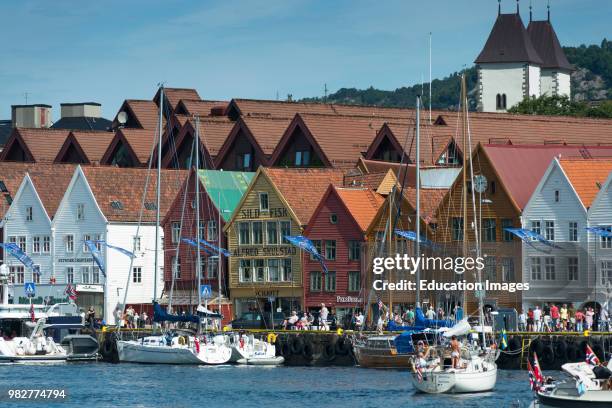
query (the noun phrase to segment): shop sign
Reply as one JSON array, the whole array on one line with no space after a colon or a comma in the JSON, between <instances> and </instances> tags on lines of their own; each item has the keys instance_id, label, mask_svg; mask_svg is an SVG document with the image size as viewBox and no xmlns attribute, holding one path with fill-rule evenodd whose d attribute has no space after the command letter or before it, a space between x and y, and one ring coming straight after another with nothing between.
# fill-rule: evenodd
<instances>
[{"instance_id":1,"label":"shop sign","mask_svg":"<svg viewBox=\"0 0 612 408\"><path fill-rule=\"evenodd\" d=\"M352 296L337 296L336 302L339 303L362 303L363 301L363 299L358 297Z\"/></svg>"},{"instance_id":2,"label":"shop sign","mask_svg":"<svg viewBox=\"0 0 612 408\"><path fill-rule=\"evenodd\" d=\"M86 292L103 293L104 291L103 287L102 285L84 284L77 284L76 287L76 291L79 292Z\"/></svg>"},{"instance_id":3,"label":"shop sign","mask_svg":"<svg viewBox=\"0 0 612 408\"><path fill-rule=\"evenodd\" d=\"M238 246L234 251L233 256L237 256L241 257L250 256L254 257L261 256L278 256L297 255L297 248L292 246L268 246L256 247L250 246L246 247L242 247Z\"/></svg>"},{"instance_id":4,"label":"shop sign","mask_svg":"<svg viewBox=\"0 0 612 408\"><path fill-rule=\"evenodd\" d=\"M93 262L93 258L58 258L58 263L91 263Z\"/></svg>"},{"instance_id":5,"label":"shop sign","mask_svg":"<svg viewBox=\"0 0 612 408\"><path fill-rule=\"evenodd\" d=\"M263 212L258 209L244 209L240 211L240 215L242 219L253 219L260 218L263 214L267 218L275 218L288 217L288 213L287 208L281 207L279 208L271 208L267 211Z\"/></svg>"}]
</instances>

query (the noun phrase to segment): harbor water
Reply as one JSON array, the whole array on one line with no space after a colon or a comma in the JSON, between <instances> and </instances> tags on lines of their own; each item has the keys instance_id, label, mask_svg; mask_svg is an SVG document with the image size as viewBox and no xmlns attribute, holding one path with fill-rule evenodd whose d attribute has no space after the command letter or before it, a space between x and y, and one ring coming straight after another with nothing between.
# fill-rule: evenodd
<instances>
[{"instance_id":1,"label":"harbor water","mask_svg":"<svg viewBox=\"0 0 612 408\"><path fill-rule=\"evenodd\" d=\"M467 395L436 395L416 394L410 383L408 371L363 369L356 367L266 367L242 366L176 366L121 364L115 365L103 363L94 364L76 363L51 365L30 365L10 364L0 365L0 406L15 407L157 407L294 407L309 406L313 408L326 407L417 407L421 408L436 407L480 407L484 408L529 407L531 395L526 371L500 370L495 390L487 393ZM39 389L43 388L65 390L66 400L10 400L7 395L9 389Z\"/></svg>"}]
</instances>

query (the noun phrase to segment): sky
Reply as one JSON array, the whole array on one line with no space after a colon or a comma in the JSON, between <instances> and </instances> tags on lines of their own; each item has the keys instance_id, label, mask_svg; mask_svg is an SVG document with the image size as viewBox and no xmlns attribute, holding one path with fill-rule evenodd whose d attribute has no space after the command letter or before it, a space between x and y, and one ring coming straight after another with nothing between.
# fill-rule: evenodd
<instances>
[{"instance_id":1,"label":"sky","mask_svg":"<svg viewBox=\"0 0 612 408\"><path fill-rule=\"evenodd\" d=\"M92 101L102 103L103 116L112 120L124 99L152 99L160 82L169 87L196 88L203 99L259 98L264 99L285 99L289 93L295 98L323 96L325 83L331 93L343 87L391 89L427 81L429 76L428 42L432 32L432 76L437 79L471 65L484 44L497 14L497 0L309 0L116 0L93 1L61 0L24 0L0 2L2 53L0 64L0 119L10 119L10 105L28 102L53 105L53 120L59 119L59 103ZM612 2L599 0L551 0L551 18L562 45L599 44L604 37L612 38ZM546 19L546 0L532 0L535 19ZM523 22L529 22L528 0L521 0L520 7ZM515 12L515 0L502 0L502 12Z\"/></svg>"}]
</instances>

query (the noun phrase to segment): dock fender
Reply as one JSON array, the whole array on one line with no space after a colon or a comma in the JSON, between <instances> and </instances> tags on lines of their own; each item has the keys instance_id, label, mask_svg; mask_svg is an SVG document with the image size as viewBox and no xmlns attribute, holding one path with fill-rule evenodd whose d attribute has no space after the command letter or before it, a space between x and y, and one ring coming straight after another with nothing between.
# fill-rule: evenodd
<instances>
[{"instance_id":1,"label":"dock fender","mask_svg":"<svg viewBox=\"0 0 612 408\"><path fill-rule=\"evenodd\" d=\"M287 338L283 343L282 341L282 345L280 348L283 356L290 356L291 354L291 338Z\"/></svg>"},{"instance_id":2,"label":"dock fender","mask_svg":"<svg viewBox=\"0 0 612 408\"><path fill-rule=\"evenodd\" d=\"M530 346L530 350L533 355L534 351L538 356L542 356L543 351L544 349L544 345L540 339L536 338L531 342Z\"/></svg>"},{"instance_id":3,"label":"dock fender","mask_svg":"<svg viewBox=\"0 0 612 408\"><path fill-rule=\"evenodd\" d=\"M601 342L594 342L592 347L593 351L599 359L603 361L607 361L606 358L604 351L604 349Z\"/></svg>"},{"instance_id":4,"label":"dock fender","mask_svg":"<svg viewBox=\"0 0 612 408\"><path fill-rule=\"evenodd\" d=\"M308 360L312 360L314 356L314 346L312 342L312 341L308 340L308 339L304 341L303 352L303 357Z\"/></svg>"},{"instance_id":5,"label":"dock fender","mask_svg":"<svg viewBox=\"0 0 612 408\"><path fill-rule=\"evenodd\" d=\"M566 362L567 358L567 344L563 338L557 340L554 344L555 358L562 364Z\"/></svg>"},{"instance_id":6,"label":"dock fender","mask_svg":"<svg viewBox=\"0 0 612 408\"><path fill-rule=\"evenodd\" d=\"M555 354L553 350L552 345L548 345L543 347L542 357L542 361L545 366L547 367L551 367L555 362Z\"/></svg>"},{"instance_id":7,"label":"dock fender","mask_svg":"<svg viewBox=\"0 0 612 408\"><path fill-rule=\"evenodd\" d=\"M567 360L570 362L576 362L578 359L578 354L577 347L575 343L569 343L567 346L566 354L567 356Z\"/></svg>"},{"instance_id":8,"label":"dock fender","mask_svg":"<svg viewBox=\"0 0 612 408\"><path fill-rule=\"evenodd\" d=\"M326 344L323 348L323 356L327 361L331 361L335 359L336 355L335 344L330 341L330 342Z\"/></svg>"},{"instance_id":9,"label":"dock fender","mask_svg":"<svg viewBox=\"0 0 612 408\"><path fill-rule=\"evenodd\" d=\"M335 344L335 351L337 355L347 355L344 344L347 341L345 337L340 337Z\"/></svg>"},{"instance_id":10,"label":"dock fender","mask_svg":"<svg viewBox=\"0 0 612 408\"><path fill-rule=\"evenodd\" d=\"M108 336L106 336L104 341L102 345L102 354L104 357L109 356L112 354L113 350L113 345L114 341Z\"/></svg>"},{"instance_id":11,"label":"dock fender","mask_svg":"<svg viewBox=\"0 0 612 408\"><path fill-rule=\"evenodd\" d=\"M346 355L350 354L351 353L353 349L353 345L351 340L349 337L345 336L342 338L344 339L343 344L343 348Z\"/></svg>"},{"instance_id":12,"label":"dock fender","mask_svg":"<svg viewBox=\"0 0 612 408\"><path fill-rule=\"evenodd\" d=\"M291 353L294 354L298 355L302 353L304 349L304 341L302 337L300 336L296 336L292 339L291 344Z\"/></svg>"},{"instance_id":13,"label":"dock fender","mask_svg":"<svg viewBox=\"0 0 612 408\"><path fill-rule=\"evenodd\" d=\"M508 349L509 351L514 353L520 350L521 348L521 342L519 338L520 337L515 336L510 339L510 340L508 344ZM517 358L521 355L518 353L514 354L511 355L516 358Z\"/></svg>"},{"instance_id":14,"label":"dock fender","mask_svg":"<svg viewBox=\"0 0 612 408\"><path fill-rule=\"evenodd\" d=\"M580 360L584 360L586 357L586 348L589 343L587 340L583 340L578 344L577 355Z\"/></svg>"}]
</instances>

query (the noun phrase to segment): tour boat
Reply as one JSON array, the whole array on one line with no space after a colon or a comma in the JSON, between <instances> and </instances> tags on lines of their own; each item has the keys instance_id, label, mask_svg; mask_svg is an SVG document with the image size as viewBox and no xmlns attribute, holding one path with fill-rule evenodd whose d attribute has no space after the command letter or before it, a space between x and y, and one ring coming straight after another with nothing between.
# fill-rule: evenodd
<instances>
[{"instance_id":1,"label":"tour boat","mask_svg":"<svg viewBox=\"0 0 612 408\"><path fill-rule=\"evenodd\" d=\"M230 362L239 364L258 365L267 365L274 366L283 364L285 360L283 356L276 356L276 348L270 337L275 335L270 334L267 341L256 339L252 334L248 335L236 334L233 339L232 354Z\"/></svg>"},{"instance_id":2,"label":"tour boat","mask_svg":"<svg viewBox=\"0 0 612 408\"><path fill-rule=\"evenodd\" d=\"M395 334L393 335L380 335L368 337L364 340L356 342L353 349L355 357L359 366L365 368L407 368L411 367L411 359L413 351L399 353L395 341L399 335Z\"/></svg>"}]
</instances>

